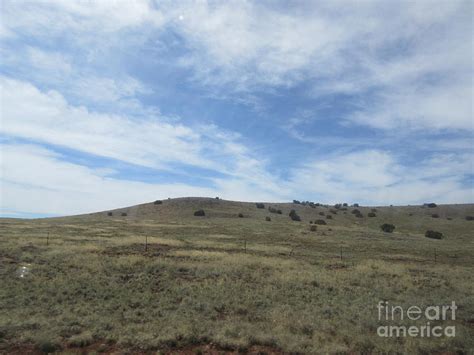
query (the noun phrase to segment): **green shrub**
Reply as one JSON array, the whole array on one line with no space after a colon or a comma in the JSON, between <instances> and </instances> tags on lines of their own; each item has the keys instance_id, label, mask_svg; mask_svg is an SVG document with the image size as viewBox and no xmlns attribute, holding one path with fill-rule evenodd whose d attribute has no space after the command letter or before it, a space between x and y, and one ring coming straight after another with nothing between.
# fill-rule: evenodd
<instances>
[{"instance_id":1,"label":"green shrub","mask_svg":"<svg viewBox=\"0 0 474 355\"><path fill-rule=\"evenodd\" d=\"M474 216L467 216L464 218L468 221L473 221L474 220Z\"/></svg>"},{"instance_id":2,"label":"green shrub","mask_svg":"<svg viewBox=\"0 0 474 355\"><path fill-rule=\"evenodd\" d=\"M385 223L380 226L381 230L387 233L392 233L396 227L392 224Z\"/></svg>"},{"instance_id":3,"label":"green shrub","mask_svg":"<svg viewBox=\"0 0 474 355\"><path fill-rule=\"evenodd\" d=\"M444 236L443 235L441 232L433 231L434 230L429 230L425 232L425 237L433 239L443 239Z\"/></svg>"},{"instance_id":4,"label":"green shrub","mask_svg":"<svg viewBox=\"0 0 474 355\"><path fill-rule=\"evenodd\" d=\"M326 219L332 219L332 215L328 215L327 214Z\"/></svg>"},{"instance_id":5,"label":"green shrub","mask_svg":"<svg viewBox=\"0 0 474 355\"><path fill-rule=\"evenodd\" d=\"M439 215L437 214L432 214L431 217L434 218L439 218Z\"/></svg>"},{"instance_id":6,"label":"green shrub","mask_svg":"<svg viewBox=\"0 0 474 355\"><path fill-rule=\"evenodd\" d=\"M310 231L315 232L313 231L317 231L317 226L315 225L311 225L310 227Z\"/></svg>"},{"instance_id":7,"label":"green shrub","mask_svg":"<svg viewBox=\"0 0 474 355\"><path fill-rule=\"evenodd\" d=\"M113 216L113 212L108 212L107 215L109 216Z\"/></svg>"},{"instance_id":8,"label":"green shrub","mask_svg":"<svg viewBox=\"0 0 474 355\"><path fill-rule=\"evenodd\" d=\"M437 204L433 203L425 203L424 206L429 208L433 208L437 207Z\"/></svg>"},{"instance_id":9,"label":"green shrub","mask_svg":"<svg viewBox=\"0 0 474 355\"><path fill-rule=\"evenodd\" d=\"M264 209L265 207L266 206L262 203L256 203L256 207L260 209Z\"/></svg>"},{"instance_id":10,"label":"green shrub","mask_svg":"<svg viewBox=\"0 0 474 355\"><path fill-rule=\"evenodd\" d=\"M324 216L326 214L324 212L320 212L318 213L320 216Z\"/></svg>"},{"instance_id":11,"label":"green shrub","mask_svg":"<svg viewBox=\"0 0 474 355\"><path fill-rule=\"evenodd\" d=\"M368 217L376 217L376 214L374 212L370 212L369 214L368 212Z\"/></svg>"},{"instance_id":12,"label":"green shrub","mask_svg":"<svg viewBox=\"0 0 474 355\"><path fill-rule=\"evenodd\" d=\"M277 209L273 207L269 206L268 209L270 213L282 214L282 211L279 209Z\"/></svg>"},{"instance_id":13,"label":"green shrub","mask_svg":"<svg viewBox=\"0 0 474 355\"><path fill-rule=\"evenodd\" d=\"M123 212L122 211L121 216L127 216L127 213Z\"/></svg>"},{"instance_id":14,"label":"green shrub","mask_svg":"<svg viewBox=\"0 0 474 355\"><path fill-rule=\"evenodd\" d=\"M202 210L198 210L194 212L194 216L205 216L205 211L201 209Z\"/></svg>"},{"instance_id":15,"label":"green shrub","mask_svg":"<svg viewBox=\"0 0 474 355\"><path fill-rule=\"evenodd\" d=\"M298 216L295 210L291 210L289 214L290 218L294 221L301 221L301 219L299 215Z\"/></svg>"},{"instance_id":16,"label":"green shrub","mask_svg":"<svg viewBox=\"0 0 474 355\"><path fill-rule=\"evenodd\" d=\"M239 213L238 216L239 218L243 218L244 217L242 213Z\"/></svg>"},{"instance_id":17,"label":"green shrub","mask_svg":"<svg viewBox=\"0 0 474 355\"><path fill-rule=\"evenodd\" d=\"M326 221L319 219L320 220L317 220L313 223L320 225L325 225L327 224Z\"/></svg>"},{"instance_id":18,"label":"green shrub","mask_svg":"<svg viewBox=\"0 0 474 355\"><path fill-rule=\"evenodd\" d=\"M360 214L361 212L361 211L357 209L354 209L350 212L353 214Z\"/></svg>"},{"instance_id":19,"label":"green shrub","mask_svg":"<svg viewBox=\"0 0 474 355\"><path fill-rule=\"evenodd\" d=\"M162 204L162 201L160 200L156 200L155 202L154 200L154 205L158 205Z\"/></svg>"},{"instance_id":20,"label":"green shrub","mask_svg":"<svg viewBox=\"0 0 474 355\"><path fill-rule=\"evenodd\" d=\"M271 221L271 218L267 216L265 218L266 221Z\"/></svg>"}]
</instances>

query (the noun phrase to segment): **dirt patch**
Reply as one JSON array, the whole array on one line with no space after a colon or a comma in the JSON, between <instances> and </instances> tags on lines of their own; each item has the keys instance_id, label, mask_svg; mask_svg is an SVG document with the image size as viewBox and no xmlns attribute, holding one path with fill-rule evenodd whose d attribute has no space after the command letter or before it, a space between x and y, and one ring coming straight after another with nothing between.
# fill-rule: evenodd
<instances>
[{"instance_id":1,"label":"dirt patch","mask_svg":"<svg viewBox=\"0 0 474 355\"><path fill-rule=\"evenodd\" d=\"M131 255L142 255L152 257L163 255L173 247L169 247L171 246L156 243L152 243L145 245L145 243L135 243L133 244L125 245L109 247L102 251L102 253L110 256Z\"/></svg>"},{"instance_id":2,"label":"dirt patch","mask_svg":"<svg viewBox=\"0 0 474 355\"><path fill-rule=\"evenodd\" d=\"M160 352L169 355L184 355L207 354L211 355L232 354L241 354L243 353L253 355L279 355L284 354L280 349L268 346L255 345L248 348L236 349L226 348L216 344L210 343L211 344L191 345L180 348L168 349ZM121 348L115 344L110 344L103 342L97 342L88 346L78 347L64 346L56 351L60 353L75 354L89 354L93 353L108 354L117 354L130 353L142 355L149 354L156 354L157 349L147 351L128 348ZM0 350L5 350L8 354L19 355L28 354L35 355L46 354L36 346L32 344L19 344L8 348Z\"/></svg>"}]
</instances>

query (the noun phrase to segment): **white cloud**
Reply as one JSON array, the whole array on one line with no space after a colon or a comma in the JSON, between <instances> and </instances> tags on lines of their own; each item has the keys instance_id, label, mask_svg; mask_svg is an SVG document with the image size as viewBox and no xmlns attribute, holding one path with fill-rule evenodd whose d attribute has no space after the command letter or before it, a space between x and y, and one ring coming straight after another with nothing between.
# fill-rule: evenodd
<instances>
[{"instance_id":1,"label":"white cloud","mask_svg":"<svg viewBox=\"0 0 474 355\"><path fill-rule=\"evenodd\" d=\"M366 204L415 204L430 201L436 201L440 203L467 203L474 201L474 191L471 187L463 185L463 179L466 175L474 173L472 156L468 154L460 156L445 155L426 159L420 162L415 166L402 164L399 159L388 152L369 150L329 156L307 164L300 168L294 169L288 183L292 190L301 198L312 195L315 200L332 203L339 202L358 202Z\"/></svg>"},{"instance_id":2,"label":"white cloud","mask_svg":"<svg viewBox=\"0 0 474 355\"><path fill-rule=\"evenodd\" d=\"M30 84L5 77L1 78L2 93L2 123L1 132L7 135L65 147L79 151L156 169L173 170L179 164L188 167L196 167L214 170L252 185L258 186L261 191L279 191L273 177L265 171L265 162L255 158L245 146L239 142L239 136L222 130L214 126L196 126L192 128L177 122L171 122L161 117L138 118L131 116L116 115L92 112L86 108L69 105L57 91L42 92ZM217 178L214 183L222 183Z\"/></svg>"},{"instance_id":3,"label":"white cloud","mask_svg":"<svg viewBox=\"0 0 474 355\"><path fill-rule=\"evenodd\" d=\"M31 145L2 145L1 184L2 210L26 213L53 214L58 215L86 213L138 204L160 198L184 196L211 196L215 195L215 190L210 188L195 187L179 183L159 184L154 184L132 181L120 180L105 176L103 171L93 169L63 161L61 156L37 146Z\"/></svg>"}]
</instances>

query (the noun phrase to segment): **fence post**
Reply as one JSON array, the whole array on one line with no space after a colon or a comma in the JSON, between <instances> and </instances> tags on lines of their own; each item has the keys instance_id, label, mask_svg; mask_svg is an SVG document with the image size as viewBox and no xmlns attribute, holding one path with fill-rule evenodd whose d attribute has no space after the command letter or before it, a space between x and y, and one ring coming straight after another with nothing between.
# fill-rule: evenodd
<instances>
[{"instance_id":1,"label":"fence post","mask_svg":"<svg viewBox=\"0 0 474 355\"><path fill-rule=\"evenodd\" d=\"M435 264L437 261L437 257L436 248L434 248L434 260Z\"/></svg>"},{"instance_id":2,"label":"fence post","mask_svg":"<svg viewBox=\"0 0 474 355\"><path fill-rule=\"evenodd\" d=\"M342 261L343 258L342 253L342 245L340 248L340 260Z\"/></svg>"},{"instance_id":3,"label":"fence post","mask_svg":"<svg viewBox=\"0 0 474 355\"><path fill-rule=\"evenodd\" d=\"M47 247L49 244L49 231L47 234Z\"/></svg>"},{"instance_id":4,"label":"fence post","mask_svg":"<svg viewBox=\"0 0 474 355\"><path fill-rule=\"evenodd\" d=\"M247 244L245 239L244 241L244 253L248 252L247 251Z\"/></svg>"},{"instance_id":5,"label":"fence post","mask_svg":"<svg viewBox=\"0 0 474 355\"><path fill-rule=\"evenodd\" d=\"M146 234L145 247L145 253L147 250L147 236Z\"/></svg>"}]
</instances>

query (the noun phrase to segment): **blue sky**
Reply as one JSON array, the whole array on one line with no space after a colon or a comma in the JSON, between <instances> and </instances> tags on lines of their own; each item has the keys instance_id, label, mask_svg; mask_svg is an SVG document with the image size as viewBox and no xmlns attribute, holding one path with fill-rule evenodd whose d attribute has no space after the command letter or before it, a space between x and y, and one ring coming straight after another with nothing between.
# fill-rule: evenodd
<instances>
[{"instance_id":1,"label":"blue sky","mask_svg":"<svg viewBox=\"0 0 474 355\"><path fill-rule=\"evenodd\" d=\"M24 1L2 0L0 36L1 79L1 215L24 217L64 215L115 208L169 197L192 196L219 196L228 200L259 201L309 200L326 203L346 202L372 205L473 202L474 151L472 103L472 1L303 1L285 2L263 1Z\"/></svg>"}]
</instances>

